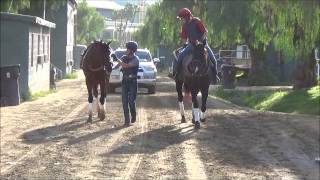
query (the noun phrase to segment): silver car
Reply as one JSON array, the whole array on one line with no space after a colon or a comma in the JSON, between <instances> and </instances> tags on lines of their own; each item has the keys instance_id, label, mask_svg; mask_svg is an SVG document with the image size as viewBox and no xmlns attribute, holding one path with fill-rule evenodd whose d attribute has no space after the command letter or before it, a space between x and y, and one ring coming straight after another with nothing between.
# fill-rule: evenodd
<instances>
[{"instance_id":1,"label":"silver car","mask_svg":"<svg viewBox=\"0 0 320 180\"><path fill-rule=\"evenodd\" d=\"M157 71L156 64L160 62L161 61L157 58L152 59L152 57L149 50L145 49L138 49L136 53L140 60L139 61L138 80L137 78L139 88L146 88L148 89L148 93L153 94L155 93L156 89L156 83ZM109 91L107 92L115 92L115 88L120 87L121 85L122 77L122 73L119 67L118 69L114 69L111 73L109 83ZM119 58L120 58L125 54L126 50L127 49L118 49L113 53ZM114 65L115 67L117 63L115 61Z\"/></svg>"}]
</instances>

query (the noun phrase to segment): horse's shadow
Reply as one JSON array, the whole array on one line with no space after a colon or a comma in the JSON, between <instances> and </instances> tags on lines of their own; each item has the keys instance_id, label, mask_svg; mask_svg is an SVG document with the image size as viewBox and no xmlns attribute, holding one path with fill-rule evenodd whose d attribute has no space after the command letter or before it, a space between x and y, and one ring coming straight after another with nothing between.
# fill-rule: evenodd
<instances>
[{"instance_id":1,"label":"horse's shadow","mask_svg":"<svg viewBox=\"0 0 320 180\"><path fill-rule=\"evenodd\" d=\"M86 124L84 119L80 118L74 120L70 122L63 123L58 125L54 125L42 128L36 129L26 132L21 135L21 137L25 143L32 144L39 144L48 142L53 141L58 141L62 139L68 138L68 134L67 136L65 132L70 131L74 131L82 127Z\"/></svg>"},{"instance_id":2,"label":"horse's shadow","mask_svg":"<svg viewBox=\"0 0 320 180\"><path fill-rule=\"evenodd\" d=\"M109 135L114 133L121 129L126 128L128 128L125 126L116 126L118 127L110 128L105 128L99 131L96 131L92 133L90 133L86 135L76 138L69 138L67 142L68 145L73 145L79 143L93 140L101 136Z\"/></svg>"},{"instance_id":3,"label":"horse's shadow","mask_svg":"<svg viewBox=\"0 0 320 180\"><path fill-rule=\"evenodd\" d=\"M141 154L139 153L148 154L153 154L175 144L179 144L193 137L194 133L197 132L192 125L185 126L183 127L179 127L175 125L171 125L145 132L135 136L127 141L131 143L127 143L123 144L117 148L107 153L106 153L100 155L105 157L109 156L113 154Z\"/></svg>"},{"instance_id":4,"label":"horse's shadow","mask_svg":"<svg viewBox=\"0 0 320 180\"><path fill-rule=\"evenodd\" d=\"M95 131L94 133L89 133L88 135L82 136L79 138L75 138L70 135L69 132L75 131L80 128L84 127L89 125L88 124L85 118L77 118L79 119L74 119L73 121L60 124L32 130L24 133L21 135L21 139L22 139L24 143L31 144L43 144L49 142L55 142L60 141L66 139L68 144L74 144L79 143L83 141L89 141L109 133L113 133L125 127L123 126L119 126L115 127L105 128L99 131ZM101 121L97 121L95 122L99 122Z\"/></svg>"}]
</instances>

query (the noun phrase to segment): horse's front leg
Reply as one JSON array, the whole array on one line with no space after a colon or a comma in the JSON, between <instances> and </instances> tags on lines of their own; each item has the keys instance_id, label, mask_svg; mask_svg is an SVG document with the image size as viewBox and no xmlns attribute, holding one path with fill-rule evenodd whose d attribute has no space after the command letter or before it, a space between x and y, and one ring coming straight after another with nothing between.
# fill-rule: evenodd
<instances>
[{"instance_id":1,"label":"horse's front leg","mask_svg":"<svg viewBox=\"0 0 320 180\"><path fill-rule=\"evenodd\" d=\"M90 84L90 80L86 77L86 83L88 94L88 104L89 102L88 108L88 112L89 118L88 116L87 122L91 123L92 122L93 106L93 95L92 91L93 87L91 83Z\"/></svg>"},{"instance_id":2,"label":"horse's front leg","mask_svg":"<svg viewBox=\"0 0 320 180\"><path fill-rule=\"evenodd\" d=\"M200 119L201 122L205 122L205 118L206 118L205 116L206 106L208 94L209 85L208 87L204 87L201 91L202 97L202 102L201 106Z\"/></svg>"},{"instance_id":3,"label":"horse's front leg","mask_svg":"<svg viewBox=\"0 0 320 180\"><path fill-rule=\"evenodd\" d=\"M175 81L176 83L176 90L178 94L178 101L181 117L181 123L185 123L186 121L185 117L185 113L183 101L183 95L182 90L183 82L177 80Z\"/></svg>"},{"instance_id":4,"label":"horse's front leg","mask_svg":"<svg viewBox=\"0 0 320 180\"><path fill-rule=\"evenodd\" d=\"M106 73L105 86L104 90L105 92L105 99L104 108L106 111L107 97L108 90L107 90L109 85L109 81L111 73L112 72L108 72Z\"/></svg>"},{"instance_id":5,"label":"horse's front leg","mask_svg":"<svg viewBox=\"0 0 320 180\"><path fill-rule=\"evenodd\" d=\"M197 98L198 90L192 90L191 95L192 93L192 99L193 109L193 113L195 124L195 128L198 129L200 128L200 111L198 102Z\"/></svg>"},{"instance_id":6,"label":"horse's front leg","mask_svg":"<svg viewBox=\"0 0 320 180\"><path fill-rule=\"evenodd\" d=\"M96 105L95 108L96 106L96 110L98 114L98 117L100 112L100 107L98 97L99 93L98 95L98 86L99 82L100 81L96 80L94 81L93 82L93 86L92 90Z\"/></svg>"}]
</instances>

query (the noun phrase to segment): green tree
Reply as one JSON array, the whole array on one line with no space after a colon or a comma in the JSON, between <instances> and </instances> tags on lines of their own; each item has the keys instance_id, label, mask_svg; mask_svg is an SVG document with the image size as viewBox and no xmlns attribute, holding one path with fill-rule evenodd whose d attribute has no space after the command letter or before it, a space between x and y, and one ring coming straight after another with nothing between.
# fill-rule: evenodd
<instances>
[{"instance_id":1,"label":"green tree","mask_svg":"<svg viewBox=\"0 0 320 180\"><path fill-rule=\"evenodd\" d=\"M29 8L30 6L30 0L1 0L0 3L0 8L1 12L7 12L14 13L18 13L18 11L22 9Z\"/></svg>"},{"instance_id":2,"label":"green tree","mask_svg":"<svg viewBox=\"0 0 320 180\"><path fill-rule=\"evenodd\" d=\"M153 52L161 45L167 48L174 49L178 47L181 43L180 37L181 23L176 17L179 9L183 7L187 7L191 8L194 3L194 0L182 0L178 1L164 0L160 3L155 4L148 9L146 15L146 19L142 28L138 30L138 31L135 35L136 39L142 44L140 45L150 48Z\"/></svg>"},{"instance_id":3,"label":"green tree","mask_svg":"<svg viewBox=\"0 0 320 180\"><path fill-rule=\"evenodd\" d=\"M6 12L24 14L36 16L41 17L43 18L44 12L46 12L46 16L48 16L52 19L54 15L55 12L61 7L66 4L67 0L58 0L60 1L54 0L1 0L0 3L0 7L2 12Z\"/></svg>"},{"instance_id":4,"label":"green tree","mask_svg":"<svg viewBox=\"0 0 320 180\"><path fill-rule=\"evenodd\" d=\"M32 15L35 16L42 17L42 18L51 20L56 21L55 18L56 13L60 10L61 7L65 6L68 0L58 0L60 1L52 0L30 0L30 8L25 9L21 11L19 11L19 13ZM44 7L45 9L45 16L44 13Z\"/></svg>"},{"instance_id":5,"label":"green tree","mask_svg":"<svg viewBox=\"0 0 320 180\"><path fill-rule=\"evenodd\" d=\"M125 35L128 25L129 22L133 23L134 19L136 14L139 10L138 6L133 4L127 3L123 9L116 11L113 12L113 18L115 22L115 29L118 31L119 35L119 40L121 45L124 45L126 38L125 40ZM117 27L117 20L121 21L120 22Z\"/></svg>"},{"instance_id":6,"label":"green tree","mask_svg":"<svg viewBox=\"0 0 320 180\"><path fill-rule=\"evenodd\" d=\"M277 33L273 41L277 49L284 53L284 55L290 58L294 58L300 61L298 66L294 75L295 81L295 88L301 88L310 87L316 85L316 75L314 70L315 68L316 62L314 58L314 50L316 47L320 47L320 2L316 0L312 0L304 1L300 0L292 1L287 0L279 4L275 1L271 1L275 17L270 20L274 22L270 24L270 27L276 31Z\"/></svg>"},{"instance_id":7,"label":"green tree","mask_svg":"<svg viewBox=\"0 0 320 180\"><path fill-rule=\"evenodd\" d=\"M77 43L84 44L88 44L92 41L101 37L101 33L102 33L105 27L105 22L103 16L100 15L95 9L95 8L88 7L86 1L83 1L78 4L77 13Z\"/></svg>"},{"instance_id":8,"label":"green tree","mask_svg":"<svg viewBox=\"0 0 320 180\"><path fill-rule=\"evenodd\" d=\"M314 48L319 46L320 28L319 1L315 0L285 0L281 1L275 0L259 0L243 1L239 0L231 1L210 0L196 1L186 0L176 1L164 0L159 4L154 6L148 11L145 26L140 29L137 34L137 38L144 44L156 48L159 44L159 42L163 42L169 46L177 46L179 43L179 37L180 27L175 18L177 10L182 7L186 7L190 8L195 16L199 16L205 23L209 31L208 36L210 46L216 49L231 48L238 44L247 44L251 50L252 64L252 68L250 72L250 80L251 84L261 84L268 73L265 62L266 60L266 49L270 44L274 44L277 50L286 57L303 60L305 74L302 81L307 81L306 86L312 86L315 81L314 68L315 62L311 55Z\"/></svg>"}]
</instances>

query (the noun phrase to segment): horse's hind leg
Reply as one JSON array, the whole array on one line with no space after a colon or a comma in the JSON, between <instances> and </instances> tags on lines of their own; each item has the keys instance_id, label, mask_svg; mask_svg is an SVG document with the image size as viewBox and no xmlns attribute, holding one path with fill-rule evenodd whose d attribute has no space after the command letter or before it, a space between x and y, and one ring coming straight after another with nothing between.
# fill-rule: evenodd
<instances>
[{"instance_id":1,"label":"horse's hind leg","mask_svg":"<svg viewBox=\"0 0 320 180\"><path fill-rule=\"evenodd\" d=\"M101 108L99 108L98 93L98 84L95 82L94 81L93 90L92 88L94 98L95 98L96 108L98 115L99 113L99 109Z\"/></svg>"},{"instance_id":2,"label":"horse's hind leg","mask_svg":"<svg viewBox=\"0 0 320 180\"><path fill-rule=\"evenodd\" d=\"M205 116L206 106L208 94L208 91L209 87L205 87L201 90L202 98L202 102L201 107L200 118L201 122L205 122Z\"/></svg>"},{"instance_id":3,"label":"horse's hind leg","mask_svg":"<svg viewBox=\"0 0 320 180\"><path fill-rule=\"evenodd\" d=\"M183 97L182 88L183 83L177 80L176 81L176 90L178 94L178 102L181 115L181 123L185 123L186 121L185 116L184 112L185 113L183 101Z\"/></svg>"},{"instance_id":4,"label":"horse's hind leg","mask_svg":"<svg viewBox=\"0 0 320 180\"><path fill-rule=\"evenodd\" d=\"M88 116L87 122L92 122L92 114L93 106L92 102L93 102L92 86L89 80L88 79L87 77L86 79L86 83L88 94L88 104L89 102L88 110L89 118Z\"/></svg>"}]
</instances>

